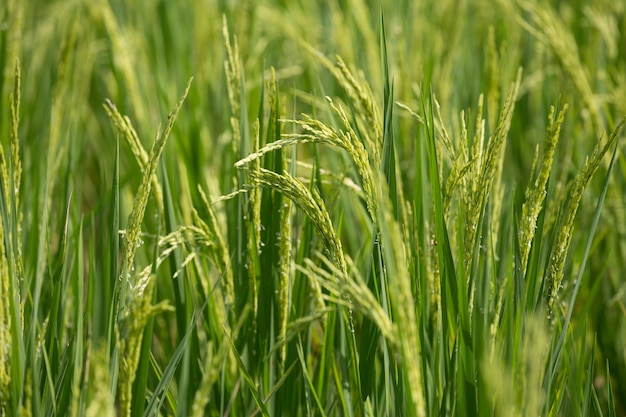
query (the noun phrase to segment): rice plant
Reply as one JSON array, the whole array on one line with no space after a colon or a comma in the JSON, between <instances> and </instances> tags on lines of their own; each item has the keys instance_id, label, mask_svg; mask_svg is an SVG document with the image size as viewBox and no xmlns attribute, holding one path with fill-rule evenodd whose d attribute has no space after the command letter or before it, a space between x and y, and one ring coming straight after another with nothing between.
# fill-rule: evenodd
<instances>
[{"instance_id":1,"label":"rice plant","mask_svg":"<svg viewBox=\"0 0 626 417\"><path fill-rule=\"evenodd\" d=\"M355 0L319 2L189 0L175 3L6 0L0 12L0 416L246 416L250 415L395 416L614 416L626 414L625 288L626 264L626 167L622 157L626 111L626 8L618 2L503 0L496 2Z\"/></svg>"}]
</instances>

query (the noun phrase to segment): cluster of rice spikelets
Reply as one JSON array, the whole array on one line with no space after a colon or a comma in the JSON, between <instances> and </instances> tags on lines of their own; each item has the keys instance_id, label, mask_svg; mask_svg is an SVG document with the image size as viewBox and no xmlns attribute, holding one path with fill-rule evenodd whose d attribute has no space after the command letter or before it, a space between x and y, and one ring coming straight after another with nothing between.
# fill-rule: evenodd
<instances>
[{"instance_id":1,"label":"cluster of rice spikelets","mask_svg":"<svg viewBox=\"0 0 626 417\"><path fill-rule=\"evenodd\" d=\"M116 286L116 303L115 326L118 342L120 363L118 384L121 416L131 415L132 385L136 375L144 329L150 317L170 309L166 302L152 306L156 265L146 268L140 273L135 273L134 260L137 249L140 245L140 233L146 207L160 157L171 132L173 125L191 86L191 79L185 89L182 97L168 116L164 129L159 131L150 151L150 155L144 168L142 179L129 216L121 267L121 274ZM109 114L122 135L130 141L137 137L131 130L131 125L122 118L111 103L108 103ZM138 160L141 156L141 152L137 152Z\"/></svg>"},{"instance_id":2,"label":"cluster of rice spikelets","mask_svg":"<svg viewBox=\"0 0 626 417\"><path fill-rule=\"evenodd\" d=\"M337 119L341 128L337 128L304 114L300 120L283 120L299 128L300 132L283 134L282 138L268 144L237 162L234 166L245 170L252 185L272 188L287 197L310 218L328 252L329 259L320 253L319 258L325 267L318 267L312 259L297 268L313 281L329 290L331 294L330 300L337 304L347 306L350 312L355 309L370 318L380 329L388 344L401 352L405 359L403 363L408 372L412 403L418 415L423 415L425 405L421 384L418 330L405 254L407 250L402 239L403 234L391 211L385 180L380 171L382 138L381 110L376 106L370 88L358 82L342 60L338 58L337 66L332 65L326 58L308 46L310 51L335 77L346 92L352 106L362 111L355 113L356 122L350 119L340 104L330 97L326 97L329 110ZM286 172L278 173L252 164L266 154L290 146L304 143L328 144L344 150L350 157L359 176L360 184L371 220L376 226L384 253L395 321L392 320L357 274L351 276L348 269L348 262L325 205L315 187L308 188L298 179ZM363 128L357 129L353 123L362 124ZM404 329L399 337L396 327Z\"/></svg>"},{"instance_id":3,"label":"cluster of rice spikelets","mask_svg":"<svg viewBox=\"0 0 626 417\"><path fill-rule=\"evenodd\" d=\"M512 86L506 98L505 103L501 111L496 130L487 142L486 149L483 149L483 138L484 130L480 129L480 136L476 137L470 158L473 162L468 174L462 177L462 181L464 188L464 200L466 209L465 236L464 246L465 250L464 263L465 270L469 272L478 233L478 227L479 221L484 211L496 177L496 168L503 155L503 147L510 128L511 120L521 80L521 70L519 70L516 82ZM477 124L484 127L484 119Z\"/></svg>"},{"instance_id":4,"label":"cluster of rice spikelets","mask_svg":"<svg viewBox=\"0 0 626 417\"><path fill-rule=\"evenodd\" d=\"M571 242L575 219L583 192L599 167L607 151L615 144L626 121L626 115L619 123L610 135L607 140L599 139L592 153L586 160L582 169L569 186L567 194L569 198L563 208L560 220L557 226L555 242L550 255L550 262L548 268L545 289L545 295L549 314L553 309L563 282L565 263Z\"/></svg>"},{"instance_id":5,"label":"cluster of rice spikelets","mask_svg":"<svg viewBox=\"0 0 626 417\"><path fill-rule=\"evenodd\" d=\"M3 216L7 221L0 221L0 298L2 302L0 308L0 413L4 413L11 395L11 369L13 350L17 343L13 335L23 330L23 312L21 288L21 250L19 245L20 239L22 213L19 209L19 191L22 173L18 132L21 84L20 62L16 60L13 84L13 90L10 96L10 106L11 120L9 146L10 150L8 160L5 155L4 148L0 147L0 179L2 183ZM5 242L9 242L9 247L5 247Z\"/></svg>"},{"instance_id":6,"label":"cluster of rice spikelets","mask_svg":"<svg viewBox=\"0 0 626 417\"><path fill-rule=\"evenodd\" d=\"M520 235L519 239L521 255L522 273L526 273L528 259L530 252L532 241L535 237L536 223L545 200L547 192L546 187L550 174L556 148L559 138L561 128L568 106L564 105L555 118L555 109L552 105L548 121L548 125L546 135L545 144L539 170L534 181L530 181L525 193L525 200L522 207L522 215L520 227ZM538 160L539 148L537 147L531 170L533 174L536 170Z\"/></svg>"}]
</instances>

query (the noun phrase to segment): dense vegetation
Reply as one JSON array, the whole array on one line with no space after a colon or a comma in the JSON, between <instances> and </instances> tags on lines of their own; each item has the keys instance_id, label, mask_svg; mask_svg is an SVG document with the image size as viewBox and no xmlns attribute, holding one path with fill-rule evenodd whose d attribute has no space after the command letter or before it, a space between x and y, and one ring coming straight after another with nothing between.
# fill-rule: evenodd
<instances>
[{"instance_id":1,"label":"dense vegetation","mask_svg":"<svg viewBox=\"0 0 626 417\"><path fill-rule=\"evenodd\" d=\"M4 0L0 10L0 416L305 415L613 416L626 414L626 166L622 128L626 111L626 4L618 1L461 0L391 1L182 0L178 1Z\"/></svg>"}]
</instances>

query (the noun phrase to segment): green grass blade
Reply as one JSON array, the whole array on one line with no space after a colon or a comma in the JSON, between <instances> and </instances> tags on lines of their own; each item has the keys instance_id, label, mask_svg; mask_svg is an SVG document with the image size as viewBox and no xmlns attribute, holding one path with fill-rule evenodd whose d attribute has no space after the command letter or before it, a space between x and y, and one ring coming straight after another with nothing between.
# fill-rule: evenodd
<instances>
[{"instance_id":1,"label":"green grass blade","mask_svg":"<svg viewBox=\"0 0 626 417\"><path fill-rule=\"evenodd\" d=\"M613 388L611 378L610 367L607 361L606 368L607 389L608 397L608 413L609 417L617 417L617 411L615 405L615 401L613 392Z\"/></svg>"},{"instance_id":2,"label":"green grass blade","mask_svg":"<svg viewBox=\"0 0 626 417\"><path fill-rule=\"evenodd\" d=\"M109 259L107 272L102 281L103 297L96 297L97 300L101 300L102 304L96 303L95 307L98 314L102 311L110 311L107 318L105 313L101 315L105 320L100 323L107 328L107 352L113 352L111 360L110 366L113 371L110 377L111 390L111 395L115 397L117 382L117 373L119 357L115 345L115 338L114 331L115 321L116 301L114 296L118 291L119 279L118 281L119 271L120 237L119 233L120 201L119 152L119 138L116 138L116 146L115 159L111 189L111 196L108 221L109 225L109 240L108 255Z\"/></svg>"},{"instance_id":3,"label":"green grass blade","mask_svg":"<svg viewBox=\"0 0 626 417\"><path fill-rule=\"evenodd\" d=\"M298 343L297 346L298 357L302 368L302 374L304 377L306 382L305 386L307 409L309 415L314 415L312 412L312 406L310 400L310 396L312 396L315 403L317 413L322 416L326 416L324 407L317 393L307 369L307 365L304 356L303 348L302 347L302 343Z\"/></svg>"},{"instance_id":4,"label":"green grass blade","mask_svg":"<svg viewBox=\"0 0 626 417\"><path fill-rule=\"evenodd\" d=\"M443 331L442 340L449 340L448 330L456 327L456 321L457 317L465 318L462 322L467 329L467 312L459 311L459 292L456 273L443 209L441 187L439 178L438 161L435 140L435 131L433 109L433 97L431 93L429 109L426 105L426 101L422 97L422 116L426 123L426 136L430 182L435 214L435 226L440 273L443 322Z\"/></svg>"},{"instance_id":5,"label":"green grass blade","mask_svg":"<svg viewBox=\"0 0 626 417\"><path fill-rule=\"evenodd\" d=\"M84 307L84 295L85 291L84 287L85 281L84 270L85 272L84 261L84 255L81 251L78 255L77 270L75 317L76 327L76 334L74 338L74 344L73 348L74 352L73 365L73 371L71 389L72 398L71 405L71 417L78 417L81 413L81 405L80 398L83 392L81 388L84 382L83 375L83 365L85 360L84 331L85 327L83 305ZM78 246L83 248L83 224L81 221L78 238Z\"/></svg>"},{"instance_id":6,"label":"green grass blade","mask_svg":"<svg viewBox=\"0 0 626 417\"><path fill-rule=\"evenodd\" d=\"M262 398L261 394L258 390L254 381L248 372L247 373L246 367L241 357L237 351L235 346L229 336L225 334L226 338L236 359L239 366L239 370L253 398L258 410L259 410L264 417L269 417L270 415L266 406Z\"/></svg>"},{"instance_id":7,"label":"green grass blade","mask_svg":"<svg viewBox=\"0 0 626 417\"><path fill-rule=\"evenodd\" d=\"M381 168L386 178L388 184L389 194L392 204L393 211L396 218L399 218L398 195L397 183L395 147L393 132L393 112L394 102L393 81L390 77L389 72L389 66L387 50L387 38L385 32L385 25L384 16L381 9L381 23L380 44L384 90L383 93L383 117L382 164Z\"/></svg>"},{"instance_id":8,"label":"green grass blade","mask_svg":"<svg viewBox=\"0 0 626 417\"><path fill-rule=\"evenodd\" d=\"M202 317L202 313L206 307L210 298L207 298L203 307L196 313L194 318L187 327L185 334L173 354L170 361L164 370L158 384L149 400L143 413L143 417L150 417L158 413L167 395L170 385L174 379L176 370L180 363L186 350L198 321Z\"/></svg>"},{"instance_id":9,"label":"green grass blade","mask_svg":"<svg viewBox=\"0 0 626 417\"><path fill-rule=\"evenodd\" d=\"M595 336L591 351L588 361L589 362L586 371L586 377L583 396L583 401L581 413L582 417L588 417L591 413L592 390L595 391L595 388L593 387L594 371L594 362L596 346Z\"/></svg>"}]
</instances>

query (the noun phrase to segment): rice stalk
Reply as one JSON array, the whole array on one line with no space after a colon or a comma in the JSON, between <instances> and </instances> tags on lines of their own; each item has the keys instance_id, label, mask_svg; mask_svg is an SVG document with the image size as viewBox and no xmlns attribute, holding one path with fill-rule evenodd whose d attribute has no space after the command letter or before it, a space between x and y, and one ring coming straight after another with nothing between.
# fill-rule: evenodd
<instances>
[{"instance_id":1,"label":"rice stalk","mask_svg":"<svg viewBox=\"0 0 626 417\"><path fill-rule=\"evenodd\" d=\"M153 305L152 301L155 284L155 276L148 268L147 273L140 274L135 287L131 288L129 300L123 322L119 329L121 342L120 349L122 353L119 374L119 388L120 416L125 417L131 416L132 388L139 362L144 330L150 318L166 311L175 311L166 301Z\"/></svg>"},{"instance_id":2,"label":"rice stalk","mask_svg":"<svg viewBox=\"0 0 626 417\"><path fill-rule=\"evenodd\" d=\"M223 280L224 302L227 312L235 299L234 293L233 272L228 251L228 247L219 226L214 208L210 203L205 193L199 185L198 190L208 217L208 224L201 221L201 227L211 234L215 242L217 254L215 260L220 270Z\"/></svg>"},{"instance_id":3,"label":"rice stalk","mask_svg":"<svg viewBox=\"0 0 626 417\"><path fill-rule=\"evenodd\" d=\"M469 138L465 141L461 141L459 153L464 156L464 160L468 161L467 174L459 178L462 189L463 204L466 211L476 203L473 199L478 193L478 180L484 156L483 150L485 141L485 120L483 116L484 112L484 95L481 94L478 99L476 116L474 120L474 133L470 141L467 127L467 123L463 117L461 118L462 124L462 136Z\"/></svg>"},{"instance_id":4,"label":"rice stalk","mask_svg":"<svg viewBox=\"0 0 626 417\"><path fill-rule=\"evenodd\" d=\"M547 193L546 187L550 174L554 157L554 153L559 139L561 126L563 122L568 106L566 104L559 112L555 119L555 109L552 105L548 120L548 124L545 142L545 146L538 172L534 181L531 179L525 193L525 200L522 206L522 216L519 230L520 234L519 238L521 255L522 275L526 273L528 258L530 254L532 241L535 237L536 223ZM535 173L535 166L537 162L538 149L535 154L535 158L531 172Z\"/></svg>"},{"instance_id":5,"label":"rice stalk","mask_svg":"<svg viewBox=\"0 0 626 417\"><path fill-rule=\"evenodd\" d=\"M549 315L551 315L562 285L565 263L571 242L575 219L583 192L598 168L605 154L618 138L623 127L626 123L626 116L624 116L605 142L601 136L590 156L586 160L581 172L576 176L569 188L568 199L564 208L562 217L558 226L554 245L551 251L546 280L545 295Z\"/></svg>"},{"instance_id":6,"label":"rice stalk","mask_svg":"<svg viewBox=\"0 0 626 417\"><path fill-rule=\"evenodd\" d=\"M292 204L292 199L284 199L282 205L279 210L279 218L280 228L278 242L279 250L278 280L279 278L278 295L279 321L278 340L284 339L286 334L289 315L290 302L289 298L291 282L292 250L291 236L292 236L291 230L292 226L291 222ZM287 351L285 344L280 351L280 363L281 369L284 369Z\"/></svg>"},{"instance_id":7,"label":"rice stalk","mask_svg":"<svg viewBox=\"0 0 626 417\"><path fill-rule=\"evenodd\" d=\"M295 40L305 52L329 71L345 92L355 110L354 115L363 128L359 130L360 135L354 139L360 139L367 152L371 166L380 166L383 135L382 115L380 107L376 105L376 100L370 85L362 76L357 77L349 68L341 56L336 55L336 65L325 55L297 34L292 34Z\"/></svg>"},{"instance_id":8,"label":"rice stalk","mask_svg":"<svg viewBox=\"0 0 626 417\"><path fill-rule=\"evenodd\" d=\"M261 254L261 230L262 226L261 221L261 194L259 188L255 187L248 191L248 206L251 230L250 235L250 243L249 247L252 248L248 253L248 261L249 286L251 293L252 318L255 328L258 315L258 300L259 292L254 265L254 261ZM253 124L254 139L252 143L252 153L256 153L259 149L260 143L260 123L257 118ZM257 158L251 164L251 170L259 171L261 161Z\"/></svg>"},{"instance_id":9,"label":"rice stalk","mask_svg":"<svg viewBox=\"0 0 626 417\"><path fill-rule=\"evenodd\" d=\"M12 186L5 180L5 189L8 193L12 193L14 200L12 204L16 211L20 207L19 193L22 176L22 166L20 154L19 133L19 126L20 120L19 116L21 97L21 73L19 59L15 63L14 84L13 91L10 96L11 127L10 128L10 141L9 145L10 149L11 168L8 172L12 172L13 176L11 182ZM14 214L18 224L21 225L22 212ZM18 225L17 234L16 241L20 241L20 229ZM7 193L5 201L11 201ZM4 161L4 156L2 151L1 161ZM11 213L11 208L9 205L9 216Z\"/></svg>"},{"instance_id":10,"label":"rice stalk","mask_svg":"<svg viewBox=\"0 0 626 417\"><path fill-rule=\"evenodd\" d=\"M141 171L143 172L147 166L149 158L129 117L121 115L116 106L107 98L103 107L121 136L125 139L135 157ZM152 183L151 185L156 201L159 206L160 212L164 214L163 199L163 194L161 185L155 173L151 179Z\"/></svg>"},{"instance_id":11,"label":"rice stalk","mask_svg":"<svg viewBox=\"0 0 626 417\"><path fill-rule=\"evenodd\" d=\"M367 82L357 80L347 66L341 57L337 56L337 66L342 76L337 79L347 93L351 103L357 106L357 117L364 117L367 127L360 132L363 138L363 142L369 154L370 162L372 166L380 166L381 157L380 150L382 147L383 136L382 129L382 117L380 109L377 105L371 88Z\"/></svg>"},{"instance_id":12,"label":"rice stalk","mask_svg":"<svg viewBox=\"0 0 626 417\"><path fill-rule=\"evenodd\" d=\"M130 214L125 239L125 245L121 265L121 275L116 287L117 311L116 316L116 334L120 341L120 355L121 361L118 384L121 416L130 416L131 406L132 387L139 359L143 330L149 319L153 316L171 308L163 303L155 306L151 305L154 286L154 281L152 273L134 274L134 258L137 248L141 245L139 236L150 192L152 178L155 174L159 159L171 132L172 127L189 91L192 79L190 79L180 100L169 114L164 129L159 131L152 147L149 159Z\"/></svg>"},{"instance_id":13,"label":"rice stalk","mask_svg":"<svg viewBox=\"0 0 626 417\"><path fill-rule=\"evenodd\" d=\"M0 221L0 297L3 301L0 307L0 413L7 411L11 397L11 365L13 358L13 347L16 343L13 338L14 325L21 325L19 331L23 331L23 324L12 316L11 309L21 305L20 300L22 296L16 277L22 276L21 269L21 254L20 237L22 214L19 204L21 177L22 173L19 143L19 119L21 84L20 62L16 59L13 90L9 97L11 121L9 139L9 161L6 160L4 148L0 146L0 175L2 183L2 195L7 218L7 222ZM10 248L5 247L5 242L9 242Z\"/></svg>"},{"instance_id":14,"label":"rice stalk","mask_svg":"<svg viewBox=\"0 0 626 417\"><path fill-rule=\"evenodd\" d=\"M159 238L158 245L160 252L157 258L156 264L158 268L176 249L184 246L188 243L192 244L191 250L198 250L202 249L211 250L215 250L215 239L208 231L208 227L190 225L185 226L181 226L175 230L168 234ZM195 252L193 252L187 257L195 257ZM194 219L199 219L199 216L194 215ZM173 279L177 276L178 272L173 275ZM179 268L185 266L180 264Z\"/></svg>"},{"instance_id":15,"label":"rice stalk","mask_svg":"<svg viewBox=\"0 0 626 417\"><path fill-rule=\"evenodd\" d=\"M421 347L416 312L406 254L407 249L403 241L400 226L392 213L390 201L384 197L388 194L381 189L377 199L381 204L381 209L379 213L380 236L387 275L389 279L391 307L395 323L398 329L398 337L403 360L402 367L405 372L413 414L421 417L426 416L426 405L422 383L422 371L420 355Z\"/></svg>"},{"instance_id":16,"label":"rice stalk","mask_svg":"<svg viewBox=\"0 0 626 417\"><path fill-rule=\"evenodd\" d=\"M467 219L465 225L465 240L464 245L465 249L464 264L465 270L469 271L478 232L478 224L492 189L497 172L497 166L502 156L503 145L508 133L521 79L521 69L518 73L516 82L512 85L501 112L495 132L489 139L487 143L487 147L483 152L480 136L482 131L480 126L477 132L477 137L474 143L473 156L476 160L478 172L474 172L470 175L471 181L470 195L466 196L467 212ZM482 126L484 122L481 120L477 125ZM467 274L468 280L471 275Z\"/></svg>"},{"instance_id":17,"label":"rice stalk","mask_svg":"<svg viewBox=\"0 0 626 417\"><path fill-rule=\"evenodd\" d=\"M234 154L238 156L239 152L238 146L241 141L241 129L240 122L241 110L240 106L241 100L241 96L242 74L240 64L239 49L236 35L231 42L226 16L222 17L222 33L226 50L226 59L224 62L224 67L226 75L228 95L231 108L231 113L230 122L233 135L232 143L234 148Z\"/></svg>"},{"instance_id":18,"label":"rice stalk","mask_svg":"<svg viewBox=\"0 0 626 417\"><path fill-rule=\"evenodd\" d=\"M147 166L143 173L142 180L133 204L129 219L127 230L125 236L125 245L121 268L122 274L120 278L123 282L134 286L132 282L128 282L134 261L134 257L137 249L140 245L139 235L146 208L151 187L152 178L155 174L159 159L164 148L176 118L189 91L192 79L190 79L180 100L168 116L167 122L163 130L158 132L157 136L153 144ZM120 287L124 288L125 284Z\"/></svg>"},{"instance_id":19,"label":"rice stalk","mask_svg":"<svg viewBox=\"0 0 626 417\"><path fill-rule=\"evenodd\" d=\"M317 253L317 257L325 267L318 266L312 259L306 259L303 266L297 265L296 268L311 280L316 282L329 291L332 296L332 300L340 304L346 304L346 295L349 296L350 303L347 307L352 308L372 320L380 330L386 341L394 348L399 348L398 333L395 325L387 313L376 299L374 295L364 282L354 264L350 263L350 270L354 277L343 276L341 271L335 266L321 253Z\"/></svg>"},{"instance_id":20,"label":"rice stalk","mask_svg":"<svg viewBox=\"0 0 626 417\"><path fill-rule=\"evenodd\" d=\"M300 127L304 133L284 134L282 139L272 142L255 152L236 162L235 167L240 168L267 153L292 145L306 143L324 143L342 148L350 155L361 178L362 185L368 209L374 222L377 218L376 197L376 185L373 180L373 173L369 159L368 153L362 143L358 140L357 135L350 123L346 114L342 107L336 105L331 98L327 97L327 101L332 110L342 123L345 129L338 131L324 123L304 114L302 120L287 120L287 122L292 123Z\"/></svg>"},{"instance_id":21,"label":"rice stalk","mask_svg":"<svg viewBox=\"0 0 626 417\"><path fill-rule=\"evenodd\" d=\"M433 95L435 110L436 108L436 128L442 144L452 160L451 168L442 190L443 196L443 203L444 217L448 217L454 194L458 186L464 184L464 178L472 169L475 163L475 159L468 160L469 156L467 151L468 133L463 110L460 115L461 121L460 146L456 149L452 142L446 129L441 115L439 103ZM440 182L442 179L442 172L443 164L440 164L439 169Z\"/></svg>"},{"instance_id":22,"label":"rice stalk","mask_svg":"<svg viewBox=\"0 0 626 417\"><path fill-rule=\"evenodd\" d=\"M197 226L188 226L178 229L182 233L187 232L183 240L192 243L193 252L189 254L180 266L182 268L192 261L199 262L197 254L199 251L206 250L213 262L217 267L220 280L228 274L232 277L232 270L228 256L227 248L218 242L223 241L222 237L218 238L211 228L200 216L194 209L193 214L193 219ZM233 294L226 295L227 287L231 289L233 285L224 283L221 287L214 288L215 283L211 281L205 272L205 269L199 265L196 269L199 275L199 279L204 294L208 295L213 291L214 293L212 306L217 322L222 324L225 328L229 328L229 313L232 314L232 309L227 307L232 307L233 299ZM167 251L164 251L162 255L164 257ZM231 300L227 306L227 299Z\"/></svg>"},{"instance_id":23,"label":"rice stalk","mask_svg":"<svg viewBox=\"0 0 626 417\"><path fill-rule=\"evenodd\" d=\"M257 171L248 171L248 175L252 183L257 186L263 186L272 188L282 193L291 200L310 218L321 237L325 247L329 252L333 261L341 271L347 272L347 265L345 260L341 242L337 236L331 220L324 203L316 189L309 190L301 181L287 173L281 174L262 168Z\"/></svg>"}]
</instances>

